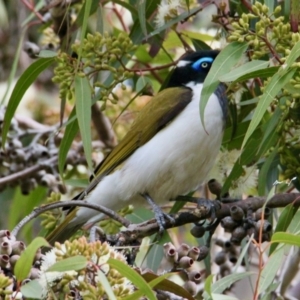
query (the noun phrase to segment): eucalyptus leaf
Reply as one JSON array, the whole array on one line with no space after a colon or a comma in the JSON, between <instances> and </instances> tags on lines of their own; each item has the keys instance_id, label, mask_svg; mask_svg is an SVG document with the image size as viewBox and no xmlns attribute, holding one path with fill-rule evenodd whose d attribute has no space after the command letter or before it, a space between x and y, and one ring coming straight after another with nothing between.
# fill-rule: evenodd
<instances>
[{"instance_id":1,"label":"eucalyptus leaf","mask_svg":"<svg viewBox=\"0 0 300 300\"><path fill-rule=\"evenodd\" d=\"M37 279L33 280L32 280L24 285L21 286L20 290L23 296L29 299L44 299L43 294L43 288L39 283Z\"/></svg>"},{"instance_id":2,"label":"eucalyptus leaf","mask_svg":"<svg viewBox=\"0 0 300 300\"><path fill-rule=\"evenodd\" d=\"M23 251L14 268L14 274L19 282L27 278L29 274L32 267L34 258L38 249L44 246L49 246L48 242L43 238L41 237L37 237L29 244L27 248Z\"/></svg>"},{"instance_id":3,"label":"eucalyptus leaf","mask_svg":"<svg viewBox=\"0 0 300 300\"><path fill-rule=\"evenodd\" d=\"M69 257L59 261L54 264L49 268L48 267L47 272L52 272L56 271L59 272L63 272L75 270L75 271L80 270L86 267L87 263L87 259L83 256L78 255L70 257Z\"/></svg>"},{"instance_id":4,"label":"eucalyptus leaf","mask_svg":"<svg viewBox=\"0 0 300 300\"><path fill-rule=\"evenodd\" d=\"M255 60L246 63L230 71L229 73L221 75L218 79L222 82L229 82L234 81L243 76L246 74L256 71L266 68L269 64L269 61Z\"/></svg>"},{"instance_id":5,"label":"eucalyptus leaf","mask_svg":"<svg viewBox=\"0 0 300 300\"><path fill-rule=\"evenodd\" d=\"M146 20L145 12L146 8L146 0L139 0L138 7L138 15L141 28L142 31L145 36L147 35Z\"/></svg>"},{"instance_id":6,"label":"eucalyptus leaf","mask_svg":"<svg viewBox=\"0 0 300 300\"><path fill-rule=\"evenodd\" d=\"M76 113L81 136L86 159L90 170L92 170L92 162L91 153L92 151L91 146L92 142L91 133L91 107L92 103L90 83L86 77L79 77L77 74L75 77L75 87Z\"/></svg>"},{"instance_id":7,"label":"eucalyptus leaf","mask_svg":"<svg viewBox=\"0 0 300 300\"><path fill-rule=\"evenodd\" d=\"M272 76L278 72L279 68L278 66L273 66L275 67L271 67L264 69L253 71L244 75L241 76L234 81L236 82L240 82L255 78L267 78Z\"/></svg>"},{"instance_id":8,"label":"eucalyptus leaf","mask_svg":"<svg viewBox=\"0 0 300 300\"><path fill-rule=\"evenodd\" d=\"M219 84L218 78L223 75L227 73L237 62L239 62L243 54L248 46L246 43L241 43L233 42L224 48L216 58L214 61L210 70L204 81L201 93L200 110L200 116L202 124L205 128L204 111L206 106L209 98L216 89Z\"/></svg>"},{"instance_id":9,"label":"eucalyptus leaf","mask_svg":"<svg viewBox=\"0 0 300 300\"><path fill-rule=\"evenodd\" d=\"M299 247L300 247L300 242L299 235L289 233L285 232L277 232L273 234L271 241L273 243L282 243L292 245Z\"/></svg>"},{"instance_id":10,"label":"eucalyptus leaf","mask_svg":"<svg viewBox=\"0 0 300 300\"><path fill-rule=\"evenodd\" d=\"M113 300L117 300L117 299L113 291L112 287L109 282L107 278L101 270L98 270L97 274L99 282L100 282L107 295L108 299Z\"/></svg>"}]
</instances>

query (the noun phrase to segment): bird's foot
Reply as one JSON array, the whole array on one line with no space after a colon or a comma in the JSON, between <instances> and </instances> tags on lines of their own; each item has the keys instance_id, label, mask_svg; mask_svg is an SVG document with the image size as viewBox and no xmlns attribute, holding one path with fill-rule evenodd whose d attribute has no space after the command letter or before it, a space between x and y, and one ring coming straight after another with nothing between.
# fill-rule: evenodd
<instances>
[{"instance_id":1,"label":"bird's foot","mask_svg":"<svg viewBox=\"0 0 300 300\"><path fill-rule=\"evenodd\" d=\"M159 234L163 234L166 228L166 219L173 224L175 223L175 222L174 218L167 214L162 211L160 207L156 204L150 196L149 194L145 193L141 195L147 200L147 201L151 207L155 215L155 218L158 224L159 228Z\"/></svg>"}]
</instances>

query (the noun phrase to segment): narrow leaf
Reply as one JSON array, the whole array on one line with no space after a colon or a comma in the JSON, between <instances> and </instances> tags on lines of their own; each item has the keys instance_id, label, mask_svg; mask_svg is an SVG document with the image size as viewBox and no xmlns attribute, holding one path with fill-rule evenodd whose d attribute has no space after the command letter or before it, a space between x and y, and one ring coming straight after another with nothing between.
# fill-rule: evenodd
<instances>
[{"instance_id":1,"label":"narrow leaf","mask_svg":"<svg viewBox=\"0 0 300 300\"><path fill-rule=\"evenodd\" d=\"M235 82L239 82L248 80L250 79L259 77L260 78L267 78L272 76L276 73L277 73L280 67L278 66L273 66L275 67L270 67L265 69L254 71L246 74L236 79Z\"/></svg>"},{"instance_id":2,"label":"narrow leaf","mask_svg":"<svg viewBox=\"0 0 300 300\"><path fill-rule=\"evenodd\" d=\"M2 130L2 145L6 145L5 144L6 137L10 126L11 121L20 102L25 93L29 87L36 79L40 73L50 66L53 62L55 58L41 58L36 61L29 66L20 77L17 82L15 87L9 100L4 118L4 122Z\"/></svg>"},{"instance_id":3,"label":"narrow leaf","mask_svg":"<svg viewBox=\"0 0 300 300\"><path fill-rule=\"evenodd\" d=\"M204 127L204 114L205 108L209 99L209 98L216 89L219 83L218 78L223 75L227 73L241 58L248 46L246 43L240 43L234 42L225 47L216 58L203 84L201 93L200 110L200 116L202 124Z\"/></svg>"},{"instance_id":4,"label":"narrow leaf","mask_svg":"<svg viewBox=\"0 0 300 300\"><path fill-rule=\"evenodd\" d=\"M77 119L78 117L78 123L82 139L83 146L87 162L90 169L92 171L91 146L91 106L92 102L91 95L91 90L89 82L86 77L80 77L76 75L74 83L75 83L75 94L76 100L75 100Z\"/></svg>"},{"instance_id":5,"label":"narrow leaf","mask_svg":"<svg viewBox=\"0 0 300 300\"><path fill-rule=\"evenodd\" d=\"M275 232L277 233L273 234L271 241L273 243L283 243L300 247L300 242L299 235L291 234L292 233L280 232Z\"/></svg>"},{"instance_id":6,"label":"narrow leaf","mask_svg":"<svg viewBox=\"0 0 300 300\"><path fill-rule=\"evenodd\" d=\"M243 142L242 147L243 148L248 140L259 124L269 106L279 92L285 85L293 76L296 70L292 69L283 75L280 71L274 75L270 81L265 88L264 94L261 97L259 101L251 121L247 131Z\"/></svg>"},{"instance_id":7,"label":"narrow leaf","mask_svg":"<svg viewBox=\"0 0 300 300\"><path fill-rule=\"evenodd\" d=\"M286 68L292 67L290 66L295 62L296 62L297 59L300 55L300 41L298 41L293 47L285 62Z\"/></svg>"},{"instance_id":8,"label":"narrow leaf","mask_svg":"<svg viewBox=\"0 0 300 300\"><path fill-rule=\"evenodd\" d=\"M146 4L146 0L139 0L138 5L138 15L141 28L142 31L145 36L147 35L146 20L145 14Z\"/></svg>"},{"instance_id":9,"label":"narrow leaf","mask_svg":"<svg viewBox=\"0 0 300 300\"><path fill-rule=\"evenodd\" d=\"M32 267L33 261L37 250L43 246L49 246L48 242L43 238L42 237L38 237L34 239L24 251L21 255L16 264L14 268L14 274L19 282L20 281L21 281L28 277L29 274Z\"/></svg>"},{"instance_id":10,"label":"narrow leaf","mask_svg":"<svg viewBox=\"0 0 300 300\"><path fill-rule=\"evenodd\" d=\"M24 285L22 285L20 291L21 289L22 296L23 296L30 299L43 299L43 288L36 279L29 282Z\"/></svg>"},{"instance_id":11,"label":"narrow leaf","mask_svg":"<svg viewBox=\"0 0 300 300\"><path fill-rule=\"evenodd\" d=\"M241 273L236 273L228 275L227 276L220 279L213 284L211 288L212 293L222 293L222 292L233 284L242 279L250 276L254 274L255 273L249 272L245 272Z\"/></svg>"},{"instance_id":12,"label":"narrow leaf","mask_svg":"<svg viewBox=\"0 0 300 300\"><path fill-rule=\"evenodd\" d=\"M38 56L41 58L53 58L57 56L57 53L53 51L47 50L41 50Z\"/></svg>"},{"instance_id":13,"label":"narrow leaf","mask_svg":"<svg viewBox=\"0 0 300 300\"><path fill-rule=\"evenodd\" d=\"M59 148L58 161L58 166L59 172L63 179L63 174L67 156L70 148L75 137L78 132L79 128L78 125L78 121L75 117L76 113L75 107L71 113L68 120L68 123L65 130L64 136L62 140Z\"/></svg>"},{"instance_id":14,"label":"narrow leaf","mask_svg":"<svg viewBox=\"0 0 300 300\"><path fill-rule=\"evenodd\" d=\"M147 298L151 300L155 300L156 298L154 293L150 286L147 283L143 278L143 277L136 272L127 265L115 259L110 258L108 261L109 265L116 269L116 270L132 282L136 287L140 289Z\"/></svg>"},{"instance_id":15,"label":"narrow leaf","mask_svg":"<svg viewBox=\"0 0 300 300\"><path fill-rule=\"evenodd\" d=\"M282 262L282 261L284 254L284 247L281 248L274 253L272 254L267 263L264 267L261 274L259 284L259 290L258 288L259 293L266 291L273 281Z\"/></svg>"},{"instance_id":16,"label":"narrow leaf","mask_svg":"<svg viewBox=\"0 0 300 300\"><path fill-rule=\"evenodd\" d=\"M230 72L219 77L219 81L224 82L228 82L237 80L240 77L251 72L259 70L266 68L269 64L269 61L255 60L246 63L230 71Z\"/></svg>"},{"instance_id":17,"label":"narrow leaf","mask_svg":"<svg viewBox=\"0 0 300 300\"><path fill-rule=\"evenodd\" d=\"M117 300L117 299L107 278L101 270L98 270L97 274L99 282L100 282L107 295L108 299L113 300Z\"/></svg>"},{"instance_id":18,"label":"narrow leaf","mask_svg":"<svg viewBox=\"0 0 300 300\"><path fill-rule=\"evenodd\" d=\"M47 272L55 272L53 271L64 272L74 270L76 271L85 268L87 263L87 259L83 256L78 255L72 257L66 258L57 262L54 264L48 269L47 268Z\"/></svg>"}]
</instances>

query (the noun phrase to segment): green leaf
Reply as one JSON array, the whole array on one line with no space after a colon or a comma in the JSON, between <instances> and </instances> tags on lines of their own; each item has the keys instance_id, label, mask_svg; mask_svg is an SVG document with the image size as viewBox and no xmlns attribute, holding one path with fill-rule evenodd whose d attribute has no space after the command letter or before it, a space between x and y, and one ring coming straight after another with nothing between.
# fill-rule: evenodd
<instances>
[{"instance_id":1,"label":"green leaf","mask_svg":"<svg viewBox=\"0 0 300 300\"><path fill-rule=\"evenodd\" d=\"M33 261L37 250L43 246L49 246L49 244L45 239L41 237L37 237L31 242L21 255L16 264L14 268L14 274L19 282L20 281L21 281L28 277L29 274L32 267Z\"/></svg>"},{"instance_id":2,"label":"green leaf","mask_svg":"<svg viewBox=\"0 0 300 300\"><path fill-rule=\"evenodd\" d=\"M75 98L76 111L78 122L79 127L82 139L83 146L87 162L90 170L92 170L92 164L91 153L92 151L91 146L91 142L92 138L91 137L91 106L92 102L91 95L91 88L88 79L85 77L80 77L76 75L74 80L75 88Z\"/></svg>"},{"instance_id":3,"label":"green leaf","mask_svg":"<svg viewBox=\"0 0 300 300\"><path fill-rule=\"evenodd\" d=\"M204 290L210 297L212 293L213 275L212 274L210 275L205 279Z\"/></svg>"},{"instance_id":4,"label":"green leaf","mask_svg":"<svg viewBox=\"0 0 300 300\"><path fill-rule=\"evenodd\" d=\"M222 82L229 82L234 81L241 77L242 76L251 72L252 72L266 68L269 64L269 61L255 60L246 63L230 71L229 73L221 75L218 79Z\"/></svg>"},{"instance_id":5,"label":"green leaf","mask_svg":"<svg viewBox=\"0 0 300 300\"><path fill-rule=\"evenodd\" d=\"M239 82L248 80L254 78L267 78L272 76L278 71L280 67L276 66L275 67L271 67L264 69L256 71L251 72L244 75L236 79L235 82Z\"/></svg>"},{"instance_id":6,"label":"green leaf","mask_svg":"<svg viewBox=\"0 0 300 300\"><path fill-rule=\"evenodd\" d=\"M220 279L213 284L212 283L211 292L214 293L221 293L233 284L242 279L250 276L254 274L253 272L244 272L242 273L236 273L228 275L227 276Z\"/></svg>"},{"instance_id":7,"label":"green leaf","mask_svg":"<svg viewBox=\"0 0 300 300\"><path fill-rule=\"evenodd\" d=\"M238 300L238 298L227 295L219 294L212 293L212 300Z\"/></svg>"},{"instance_id":8,"label":"green leaf","mask_svg":"<svg viewBox=\"0 0 300 300\"><path fill-rule=\"evenodd\" d=\"M291 67L291 65L295 62L296 62L297 59L300 55L300 41L298 41L293 47L285 62L285 65L284 63L285 68L287 68Z\"/></svg>"},{"instance_id":9,"label":"green leaf","mask_svg":"<svg viewBox=\"0 0 300 300\"><path fill-rule=\"evenodd\" d=\"M59 148L58 161L58 166L59 172L62 178L63 178L64 169L66 161L67 156L70 148L76 135L77 135L79 128L78 124L78 120L74 117L76 117L76 111L75 107L74 107L69 117L64 134L64 136L62 140Z\"/></svg>"},{"instance_id":10,"label":"green leaf","mask_svg":"<svg viewBox=\"0 0 300 300\"><path fill-rule=\"evenodd\" d=\"M146 4L146 0L139 0L138 3L138 15L141 28L142 31L145 36L147 35L146 20L145 16Z\"/></svg>"},{"instance_id":11,"label":"green leaf","mask_svg":"<svg viewBox=\"0 0 300 300\"><path fill-rule=\"evenodd\" d=\"M202 124L204 127L204 114L205 108L209 99L209 98L216 89L219 83L218 78L222 75L226 74L241 58L248 46L246 43L241 43L233 42L224 48L216 58L212 65L210 70L204 81L201 94L200 109L200 116Z\"/></svg>"},{"instance_id":12,"label":"green leaf","mask_svg":"<svg viewBox=\"0 0 300 300\"><path fill-rule=\"evenodd\" d=\"M83 256L79 255L75 256L74 256L66 258L57 262L47 269L47 272L52 272L56 271L59 272L63 272L75 270L75 271L80 270L81 270L86 267L87 263L87 259Z\"/></svg>"},{"instance_id":13,"label":"green leaf","mask_svg":"<svg viewBox=\"0 0 300 300\"><path fill-rule=\"evenodd\" d=\"M38 56L41 58L53 58L57 56L57 53L53 51L47 50L41 50Z\"/></svg>"},{"instance_id":14,"label":"green leaf","mask_svg":"<svg viewBox=\"0 0 300 300\"><path fill-rule=\"evenodd\" d=\"M299 235L291 234L292 233L280 232L275 232L277 233L273 234L271 241L273 243L282 243L296 246L300 247L300 242Z\"/></svg>"},{"instance_id":15,"label":"green leaf","mask_svg":"<svg viewBox=\"0 0 300 300\"><path fill-rule=\"evenodd\" d=\"M265 88L264 92L259 101L247 131L243 142L242 147L243 148L248 140L259 124L269 106L279 92L285 85L293 76L296 70L291 68L288 72L282 72L282 70L275 74Z\"/></svg>"},{"instance_id":16,"label":"green leaf","mask_svg":"<svg viewBox=\"0 0 300 300\"><path fill-rule=\"evenodd\" d=\"M81 9L77 17L76 22L78 26L82 26L85 22L86 24L86 15L88 12L88 16L94 13L97 9L99 5L99 1L97 0L91 0L93 1L88 1L84 2L84 4Z\"/></svg>"},{"instance_id":17,"label":"green leaf","mask_svg":"<svg viewBox=\"0 0 300 300\"><path fill-rule=\"evenodd\" d=\"M118 300L117 299L107 278L101 270L98 270L97 274L99 282L100 282L104 290L107 295L108 299L114 300Z\"/></svg>"},{"instance_id":18,"label":"green leaf","mask_svg":"<svg viewBox=\"0 0 300 300\"><path fill-rule=\"evenodd\" d=\"M284 247L282 247L270 256L268 261L267 262L264 266L262 271L261 274L259 282L258 294L262 293L263 292L268 289L268 288L272 283L282 262L282 261L284 254ZM299 236L298 239L299 241Z\"/></svg>"},{"instance_id":19,"label":"green leaf","mask_svg":"<svg viewBox=\"0 0 300 300\"><path fill-rule=\"evenodd\" d=\"M6 137L10 126L11 121L20 102L25 93L29 87L36 79L40 73L50 66L53 62L55 58L41 58L36 61L29 66L23 73L18 80L15 87L9 100L4 118L4 122L2 130L2 145L6 145L5 144Z\"/></svg>"},{"instance_id":20,"label":"green leaf","mask_svg":"<svg viewBox=\"0 0 300 300\"><path fill-rule=\"evenodd\" d=\"M23 296L30 299L44 299L43 294L43 288L39 283L37 279L35 279L21 286L21 289L20 289Z\"/></svg>"},{"instance_id":21,"label":"green leaf","mask_svg":"<svg viewBox=\"0 0 300 300\"><path fill-rule=\"evenodd\" d=\"M122 275L131 281L136 287L142 291L143 295L144 295L151 300L155 300L156 298L154 293L150 286L147 283L144 278L132 269L127 265L126 264L115 259L110 258L107 263L114 268Z\"/></svg>"}]
</instances>

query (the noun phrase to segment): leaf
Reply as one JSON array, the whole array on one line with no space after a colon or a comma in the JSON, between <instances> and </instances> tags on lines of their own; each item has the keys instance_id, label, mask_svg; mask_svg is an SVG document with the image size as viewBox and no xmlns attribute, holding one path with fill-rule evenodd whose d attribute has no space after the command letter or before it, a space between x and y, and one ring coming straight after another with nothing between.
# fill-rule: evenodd
<instances>
[{"instance_id":1,"label":"leaf","mask_svg":"<svg viewBox=\"0 0 300 300\"><path fill-rule=\"evenodd\" d=\"M83 256L79 255L74 256L70 257L69 257L59 261L54 264L49 268L48 267L47 272L55 272L55 271L59 272L63 272L75 270L75 271L80 270L81 270L86 267L87 263L87 259Z\"/></svg>"},{"instance_id":2,"label":"leaf","mask_svg":"<svg viewBox=\"0 0 300 300\"><path fill-rule=\"evenodd\" d=\"M300 55L300 41L298 41L293 47L286 60L284 65L285 67L286 68L290 68L291 66L297 59Z\"/></svg>"},{"instance_id":3,"label":"leaf","mask_svg":"<svg viewBox=\"0 0 300 300\"><path fill-rule=\"evenodd\" d=\"M138 15L141 28L142 31L145 36L147 35L146 21L145 14L146 4L146 0L139 0L138 3Z\"/></svg>"},{"instance_id":4,"label":"leaf","mask_svg":"<svg viewBox=\"0 0 300 300\"><path fill-rule=\"evenodd\" d=\"M90 170L92 170L92 166L91 151L92 153L91 144L91 139L92 141L91 134L91 107L92 103L91 94L91 90L89 82L86 77L80 77L76 75L74 80L75 88L75 97L76 113L79 127L82 139L83 146L87 162Z\"/></svg>"},{"instance_id":5,"label":"leaf","mask_svg":"<svg viewBox=\"0 0 300 300\"><path fill-rule=\"evenodd\" d=\"M57 53L53 51L47 50L41 50L38 56L38 57L45 58L53 58L57 56Z\"/></svg>"},{"instance_id":6,"label":"leaf","mask_svg":"<svg viewBox=\"0 0 300 300\"><path fill-rule=\"evenodd\" d=\"M238 300L238 298L227 295L219 294L212 293L212 300Z\"/></svg>"},{"instance_id":7,"label":"leaf","mask_svg":"<svg viewBox=\"0 0 300 300\"><path fill-rule=\"evenodd\" d=\"M14 88L8 103L6 111L3 122L4 122L2 129L2 145L5 145L5 142L10 125L11 121L20 102L25 93L29 87L36 79L40 73L50 66L53 63L54 59L53 57L51 58L43 58L39 59L30 65L23 73L18 80Z\"/></svg>"},{"instance_id":8,"label":"leaf","mask_svg":"<svg viewBox=\"0 0 300 300\"><path fill-rule=\"evenodd\" d=\"M248 80L254 78L267 78L272 76L278 71L280 67L276 66L272 67L271 67L264 69L260 70L251 72L252 73L248 73L236 79L235 82L239 82Z\"/></svg>"},{"instance_id":9,"label":"leaf","mask_svg":"<svg viewBox=\"0 0 300 300\"><path fill-rule=\"evenodd\" d=\"M77 17L76 22L78 26L82 26L85 21L86 15L87 12L89 16L90 15L97 11L97 9L99 5L99 1L97 0L94 0L85 2L84 3ZM88 2L90 3L87 3Z\"/></svg>"},{"instance_id":10,"label":"leaf","mask_svg":"<svg viewBox=\"0 0 300 300\"><path fill-rule=\"evenodd\" d=\"M154 293L150 286L147 283L144 278L132 269L127 265L126 264L115 259L110 258L107 263L114 268L122 275L132 282L135 286L141 290L145 296L151 300L155 300L156 298Z\"/></svg>"},{"instance_id":11,"label":"leaf","mask_svg":"<svg viewBox=\"0 0 300 300\"><path fill-rule=\"evenodd\" d=\"M204 286L204 291L210 296L211 296L212 292L213 276L212 274L208 276L205 281Z\"/></svg>"},{"instance_id":12,"label":"leaf","mask_svg":"<svg viewBox=\"0 0 300 300\"><path fill-rule=\"evenodd\" d=\"M259 294L263 292L268 289L268 288L272 283L282 262L282 261L284 254L284 247L281 248L274 253L273 253L267 262L264 266L262 271L261 274L259 282L258 293Z\"/></svg>"},{"instance_id":13,"label":"leaf","mask_svg":"<svg viewBox=\"0 0 300 300\"><path fill-rule=\"evenodd\" d=\"M220 279L213 284L212 283L211 292L214 293L221 293L228 288L233 284L242 279L250 276L254 274L253 272L245 272L241 273L236 273L228 275L227 276Z\"/></svg>"},{"instance_id":14,"label":"leaf","mask_svg":"<svg viewBox=\"0 0 300 300\"><path fill-rule=\"evenodd\" d=\"M78 120L74 117L76 117L76 108L74 107L69 117L64 134L64 136L62 140L59 148L58 161L58 166L59 172L62 178L63 178L64 169L66 161L67 156L70 148L76 135L77 135L79 128L78 124Z\"/></svg>"},{"instance_id":15,"label":"leaf","mask_svg":"<svg viewBox=\"0 0 300 300\"><path fill-rule=\"evenodd\" d=\"M283 243L300 247L300 242L299 235L291 234L292 233L280 232L275 232L277 233L273 234L271 241L273 243Z\"/></svg>"},{"instance_id":16,"label":"leaf","mask_svg":"<svg viewBox=\"0 0 300 300\"><path fill-rule=\"evenodd\" d=\"M264 93L261 97L256 108L249 126L242 144L242 149L250 137L259 124L269 106L279 92L285 85L293 76L296 70L297 69L290 69L287 73L279 71L279 72L275 74L265 88Z\"/></svg>"},{"instance_id":17,"label":"leaf","mask_svg":"<svg viewBox=\"0 0 300 300\"><path fill-rule=\"evenodd\" d=\"M260 70L265 68L269 65L269 61L255 60L246 63L230 71L229 73L225 74L224 74L217 79L222 82L229 82L237 80L239 78L244 75L254 71Z\"/></svg>"},{"instance_id":18,"label":"leaf","mask_svg":"<svg viewBox=\"0 0 300 300\"><path fill-rule=\"evenodd\" d=\"M29 274L32 267L33 261L37 250L43 246L49 246L49 244L45 239L41 237L37 237L31 242L21 255L16 264L14 268L14 274L19 282L20 281L21 281L28 277Z\"/></svg>"},{"instance_id":19,"label":"leaf","mask_svg":"<svg viewBox=\"0 0 300 300\"><path fill-rule=\"evenodd\" d=\"M30 299L44 299L43 294L43 288L39 283L37 279L35 279L21 286L21 289L20 289L23 296Z\"/></svg>"},{"instance_id":20,"label":"leaf","mask_svg":"<svg viewBox=\"0 0 300 300\"><path fill-rule=\"evenodd\" d=\"M226 74L240 59L248 46L246 43L241 43L233 42L224 48L216 58L212 65L210 70L204 81L201 93L200 110L200 116L203 127L205 127L204 122L204 114L205 108L210 96L214 93L219 83L218 78L222 75Z\"/></svg>"},{"instance_id":21,"label":"leaf","mask_svg":"<svg viewBox=\"0 0 300 300\"><path fill-rule=\"evenodd\" d=\"M100 282L104 290L107 295L108 299L113 300L117 300L117 299L107 278L101 270L98 270L97 274L99 282Z\"/></svg>"}]
</instances>

